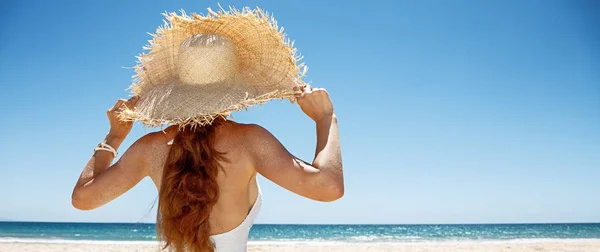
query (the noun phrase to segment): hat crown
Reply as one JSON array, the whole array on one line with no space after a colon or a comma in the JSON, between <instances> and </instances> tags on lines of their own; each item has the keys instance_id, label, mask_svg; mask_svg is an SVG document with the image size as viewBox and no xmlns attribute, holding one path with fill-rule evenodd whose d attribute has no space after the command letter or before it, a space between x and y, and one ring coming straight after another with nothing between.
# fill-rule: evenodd
<instances>
[{"instance_id":1,"label":"hat crown","mask_svg":"<svg viewBox=\"0 0 600 252\"><path fill-rule=\"evenodd\" d=\"M238 60L236 54L236 48L232 41L226 37L215 34L196 34L185 39L180 45L177 60L179 78L181 82L191 85L201 85L221 82L235 78L238 68Z\"/></svg>"}]
</instances>

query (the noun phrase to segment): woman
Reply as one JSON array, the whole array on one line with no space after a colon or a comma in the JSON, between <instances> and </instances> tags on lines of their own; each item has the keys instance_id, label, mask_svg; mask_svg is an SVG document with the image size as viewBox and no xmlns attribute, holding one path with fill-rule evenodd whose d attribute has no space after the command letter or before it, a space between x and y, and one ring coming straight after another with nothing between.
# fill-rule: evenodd
<instances>
[{"instance_id":1,"label":"woman","mask_svg":"<svg viewBox=\"0 0 600 252\"><path fill-rule=\"evenodd\" d=\"M256 177L257 173L299 195L315 200L329 202L343 197L344 189L341 154L337 121L332 104L325 89L302 88L296 98L301 110L316 123L317 142L313 163L307 163L291 155L278 140L265 129L257 125L236 123L228 120L218 119L210 125L195 128L172 126L163 131L148 134L137 140L114 165L110 165L115 157L107 148L117 149L132 128L132 123L119 121L117 114L122 109L135 107L137 97L127 100L119 100L107 113L111 128L105 139L103 147L98 148L83 170L73 192L72 199L73 206L82 210L89 210L102 206L129 190L147 175L151 178L159 191L159 208L157 222L159 237L165 241L167 246L178 251L245 251L248 233L262 200Z\"/></svg>"}]
</instances>

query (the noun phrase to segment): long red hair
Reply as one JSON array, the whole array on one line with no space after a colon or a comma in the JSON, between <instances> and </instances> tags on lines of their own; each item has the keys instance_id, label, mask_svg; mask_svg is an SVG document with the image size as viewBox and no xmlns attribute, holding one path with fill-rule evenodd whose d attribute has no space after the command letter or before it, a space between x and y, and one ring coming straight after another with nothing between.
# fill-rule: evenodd
<instances>
[{"instance_id":1,"label":"long red hair","mask_svg":"<svg viewBox=\"0 0 600 252\"><path fill-rule=\"evenodd\" d=\"M224 123L225 119L218 119L211 125L200 127L193 127L187 126L181 129L174 139L164 168L159 196L159 201L157 219L157 237L166 244L163 249L168 247L176 251L186 251L195 252L214 251L215 247L209 237L210 231L209 216L219 197L219 187L217 181L217 176L222 168L218 161L228 161L222 152L218 152L214 147L214 133L217 126Z\"/></svg>"}]
</instances>

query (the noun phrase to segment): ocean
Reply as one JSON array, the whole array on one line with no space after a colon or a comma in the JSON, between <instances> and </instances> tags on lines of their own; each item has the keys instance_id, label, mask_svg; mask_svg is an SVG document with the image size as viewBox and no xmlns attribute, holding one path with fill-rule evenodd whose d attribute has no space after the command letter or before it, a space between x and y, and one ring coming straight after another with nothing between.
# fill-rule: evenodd
<instances>
[{"instance_id":1,"label":"ocean","mask_svg":"<svg viewBox=\"0 0 600 252\"><path fill-rule=\"evenodd\" d=\"M600 223L574 223L572 224L478 224L456 225L292 225L256 224L252 227L249 238L251 242L375 242L392 243L444 241L479 241L545 239L600 239ZM0 222L0 242L151 242L156 240L155 224L122 223L59 223L37 222Z\"/></svg>"}]
</instances>

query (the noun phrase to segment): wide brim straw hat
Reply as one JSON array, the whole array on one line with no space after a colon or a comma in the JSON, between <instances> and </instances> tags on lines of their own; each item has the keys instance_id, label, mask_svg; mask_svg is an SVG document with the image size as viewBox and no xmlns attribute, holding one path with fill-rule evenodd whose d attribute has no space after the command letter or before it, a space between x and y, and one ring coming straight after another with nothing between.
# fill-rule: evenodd
<instances>
[{"instance_id":1,"label":"wide brim straw hat","mask_svg":"<svg viewBox=\"0 0 600 252\"><path fill-rule=\"evenodd\" d=\"M217 117L225 118L235 111L239 111L256 104L260 104L273 99L289 99L294 102L295 87L306 86L302 79L307 69L303 64L299 64L300 59L291 41L277 24L275 19L259 8L238 10L233 8L226 10L221 8L217 13L208 8L208 13L204 16L197 14L186 15L182 10L180 15L166 12L164 26L159 27L145 48L147 52L140 55L135 70L134 82L130 89L134 95L139 97L136 107L123 110L119 115L122 120L136 120L149 127L177 124L181 126L189 125L200 126L211 124Z\"/></svg>"}]
</instances>

